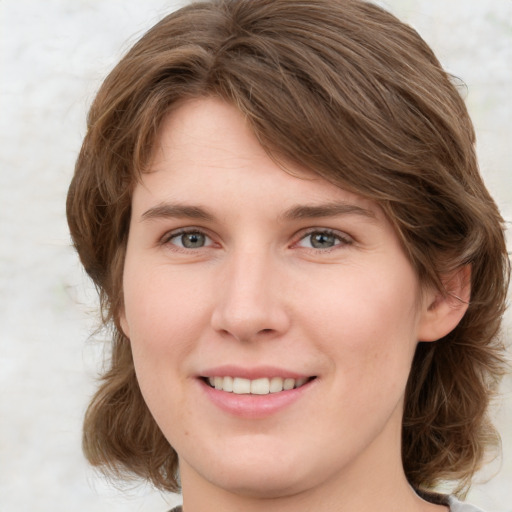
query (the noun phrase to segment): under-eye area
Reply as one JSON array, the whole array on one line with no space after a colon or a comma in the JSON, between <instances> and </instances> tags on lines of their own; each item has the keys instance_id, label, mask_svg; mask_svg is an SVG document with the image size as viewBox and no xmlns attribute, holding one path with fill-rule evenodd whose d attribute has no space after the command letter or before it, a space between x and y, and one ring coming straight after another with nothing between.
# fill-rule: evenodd
<instances>
[{"instance_id":1,"label":"under-eye area","mask_svg":"<svg viewBox=\"0 0 512 512\"><path fill-rule=\"evenodd\" d=\"M296 389L302 387L315 379L316 376L300 378L286 378L278 377L251 379L253 380L239 377L223 376L217 376L213 377L202 377L202 380L211 387L221 391L229 392L237 394L244 394L263 395Z\"/></svg>"}]
</instances>

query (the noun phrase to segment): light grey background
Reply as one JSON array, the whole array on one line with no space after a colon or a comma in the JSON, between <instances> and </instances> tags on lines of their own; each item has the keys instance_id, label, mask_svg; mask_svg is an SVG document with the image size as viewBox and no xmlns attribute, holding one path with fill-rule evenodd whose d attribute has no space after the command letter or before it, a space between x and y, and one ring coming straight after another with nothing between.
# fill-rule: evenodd
<instances>
[{"instance_id":1,"label":"light grey background","mask_svg":"<svg viewBox=\"0 0 512 512\"><path fill-rule=\"evenodd\" d=\"M121 491L112 487L87 467L80 451L80 423L102 359L102 344L89 337L96 324L94 291L86 279L70 246L64 212L65 195L85 127L85 114L100 83L117 60L148 27L183 2L156 0L0 0L0 497L0 512L86 510L90 512L166 511L179 497L166 498L144 486ZM506 218L512 219L512 132L512 0L388 0L387 6L402 18L409 20L432 46L447 69L468 84L467 102L476 126L482 171ZM490 512L512 512L512 385L508 379L496 416L503 433L503 461L490 467L500 473L486 485L476 486L469 499Z\"/></svg>"}]
</instances>

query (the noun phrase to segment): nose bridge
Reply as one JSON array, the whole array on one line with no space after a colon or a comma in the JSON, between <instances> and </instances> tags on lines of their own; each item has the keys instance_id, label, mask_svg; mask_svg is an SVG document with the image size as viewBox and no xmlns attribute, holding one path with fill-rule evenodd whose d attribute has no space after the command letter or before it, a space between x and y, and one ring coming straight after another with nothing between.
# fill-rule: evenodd
<instances>
[{"instance_id":1,"label":"nose bridge","mask_svg":"<svg viewBox=\"0 0 512 512\"><path fill-rule=\"evenodd\" d=\"M247 246L233 250L225 262L219 285L218 297L212 317L212 324L215 329L229 334L239 340L249 341L263 334L267 336L272 333L277 334L284 331L288 324L288 318L280 297L278 263L277 259L268 248Z\"/></svg>"}]
</instances>

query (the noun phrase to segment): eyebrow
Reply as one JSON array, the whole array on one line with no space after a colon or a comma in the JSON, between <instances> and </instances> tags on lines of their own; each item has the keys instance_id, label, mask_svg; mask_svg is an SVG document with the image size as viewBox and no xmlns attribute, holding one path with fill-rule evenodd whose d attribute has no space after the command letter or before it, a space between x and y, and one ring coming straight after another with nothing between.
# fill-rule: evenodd
<instances>
[{"instance_id":1,"label":"eyebrow","mask_svg":"<svg viewBox=\"0 0 512 512\"><path fill-rule=\"evenodd\" d=\"M298 205L289 209L280 216L284 220L289 220L312 219L327 217L334 217L344 215L357 215L372 219L377 219L376 215L373 211L351 203L343 202L333 202L319 205Z\"/></svg>"},{"instance_id":2,"label":"eyebrow","mask_svg":"<svg viewBox=\"0 0 512 512\"><path fill-rule=\"evenodd\" d=\"M314 205L300 205L294 206L279 215L279 221L323 218L326 217L334 217L344 215L357 215L372 219L377 219L374 212L351 203L337 202L324 204ZM162 203L150 208L141 215L141 221L163 218L187 218L201 220L211 222L215 221L215 217L205 209L199 206L186 205L170 203Z\"/></svg>"},{"instance_id":3,"label":"eyebrow","mask_svg":"<svg viewBox=\"0 0 512 512\"><path fill-rule=\"evenodd\" d=\"M188 218L212 222L214 220L214 216L209 213L203 208L196 206L183 205L179 204L162 203L150 208L141 215L141 221L162 218Z\"/></svg>"}]
</instances>

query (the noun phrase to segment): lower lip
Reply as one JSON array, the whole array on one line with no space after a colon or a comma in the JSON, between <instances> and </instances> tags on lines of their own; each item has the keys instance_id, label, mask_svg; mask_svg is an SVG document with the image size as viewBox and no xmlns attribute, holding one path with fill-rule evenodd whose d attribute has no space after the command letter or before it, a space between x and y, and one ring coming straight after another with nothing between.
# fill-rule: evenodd
<instances>
[{"instance_id":1,"label":"lower lip","mask_svg":"<svg viewBox=\"0 0 512 512\"><path fill-rule=\"evenodd\" d=\"M250 419L267 417L277 413L291 405L304 395L313 385L316 380L315 378L302 386L291 390L287 390L276 393L271 393L263 395L243 394L239 394L218 390L210 386L201 380L199 381L207 397L218 407L222 410L232 415Z\"/></svg>"}]
</instances>

